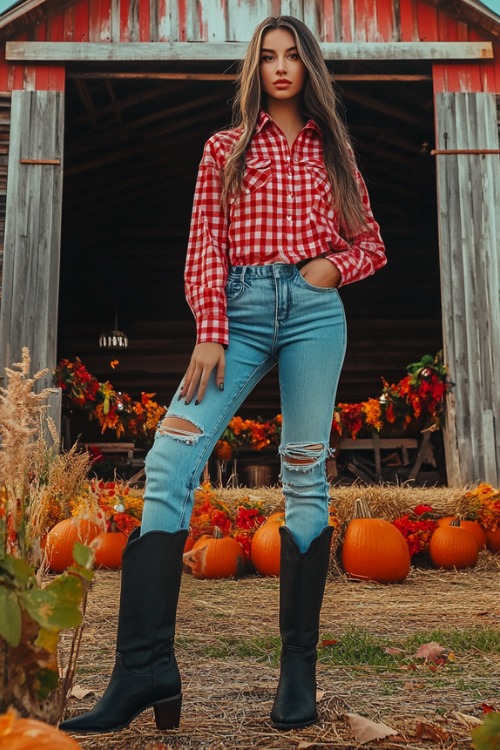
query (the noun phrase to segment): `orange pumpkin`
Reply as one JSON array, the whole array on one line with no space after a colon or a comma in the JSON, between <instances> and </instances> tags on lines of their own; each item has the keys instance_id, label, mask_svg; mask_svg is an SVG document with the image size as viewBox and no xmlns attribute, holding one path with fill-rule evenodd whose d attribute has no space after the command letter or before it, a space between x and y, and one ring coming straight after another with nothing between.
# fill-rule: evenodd
<instances>
[{"instance_id":1,"label":"orange pumpkin","mask_svg":"<svg viewBox=\"0 0 500 750\"><path fill-rule=\"evenodd\" d=\"M460 519L460 526L470 532L474 537L478 546L479 551L485 549L487 544L487 536L485 531L478 521ZM457 516L447 516L437 520L438 527L443 526L449 526L451 522L457 519Z\"/></svg>"},{"instance_id":2,"label":"orange pumpkin","mask_svg":"<svg viewBox=\"0 0 500 750\"><path fill-rule=\"evenodd\" d=\"M45 723L31 718L18 718L14 711L10 710L5 714L0 716L0 746L6 750L81 750L81 746L72 737L56 728Z\"/></svg>"},{"instance_id":3,"label":"orange pumpkin","mask_svg":"<svg viewBox=\"0 0 500 750\"><path fill-rule=\"evenodd\" d=\"M66 568L73 564L73 549L76 542L88 545L101 532L102 527L89 519L68 518L59 522L48 532L45 545L45 552L50 570L58 573L63 572Z\"/></svg>"},{"instance_id":4,"label":"orange pumpkin","mask_svg":"<svg viewBox=\"0 0 500 750\"><path fill-rule=\"evenodd\" d=\"M214 450L214 457L218 460L222 461L225 460L230 460L232 457L232 448L230 444L227 440L219 440L216 444Z\"/></svg>"},{"instance_id":5,"label":"orange pumpkin","mask_svg":"<svg viewBox=\"0 0 500 750\"><path fill-rule=\"evenodd\" d=\"M474 566L478 558L478 546L475 537L467 530L463 528L459 519L455 519L448 525L442 525L437 527L433 533L430 541L429 550L429 554L433 564L437 567L447 569L461 569Z\"/></svg>"},{"instance_id":6,"label":"orange pumpkin","mask_svg":"<svg viewBox=\"0 0 500 750\"><path fill-rule=\"evenodd\" d=\"M284 525L285 519L284 513L277 512L270 515L266 521L257 529L252 539L251 548L251 561L258 573L267 576L279 576L280 570L280 559L281 541L279 532L279 528Z\"/></svg>"},{"instance_id":7,"label":"orange pumpkin","mask_svg":"<svg viewBox=\"0 0 500 750\"><path fill-rule=\"evenodd\" d=\"M406 540L399 530L391 523L382 519L372 518L366 501L356 499L353 517L346 528L341 554L343 567L346 573L352 578L376 581L380 583L392 583L404 581L410 570L410 554Z\"/></svg>"},{"instance_id":8,"label":"orange pumpkin","mask_svg":"<svg viewBox=\"0 0 500 750\"><path fill-rule=\"evenodd\" d=\"M197 579L214 579L236 577L243 574L245 569L245 557L241 545L231 537L224 537L219 529L215 527L213 537L203 537L197 540L190 551L183 554L184 565Z\"/></svg>"},{"instance_id":9,"label":"orange pumpkin","mask_svg":"<svg viewBox=\"0 0 500 750\"><path fill-rule=\"evenodd\" d=\"M487 540L487 545L490 551L495 553L500 552L500 527L494 531L490 530L486 530L485 532Z\"/></svg>"},{"instance_id":10,"label":"orange pumpkin","mask_svg":"<svg viewBox=\"0 0 500 750\"><path fill-rule=\"evenodd\" d=\"M119 531L114 532L101 532L93 539L90 545L95 553L95 565L101 567L112 569L120 569L122 562L122 556L128 540L128 536Z\"/></svg>"}]
</instances>

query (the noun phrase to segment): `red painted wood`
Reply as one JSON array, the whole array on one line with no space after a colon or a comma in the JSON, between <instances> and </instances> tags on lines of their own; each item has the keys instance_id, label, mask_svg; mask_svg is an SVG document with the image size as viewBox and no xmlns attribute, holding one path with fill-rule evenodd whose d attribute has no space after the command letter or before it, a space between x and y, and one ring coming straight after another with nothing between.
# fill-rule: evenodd
<instances>
[{"instance_id":1,"label":"red painted wood","mask_svg":"<svg viewBox=\"0 0 500 750\"><path fill-rule=\"evenodd\" d=\"M9 79L9 67L5 60L5 46L0 46L0 92L6 92L10 90Z\"/></svg>"},{"instance_id":2,"label":"red painted wood","mask_svg":"<svg viewBox=\"0 0 500 750\"><path fill-rule=\"evenodd\" d=\"M378 33L379 38L377 41L389 42L397 39L399 33L395 28L395 24L393 0L378 0L376 4L376 14Z\"/></svg>"},{"instance_id":3,"label":"red painted wood","mask_svg":"<svg viewBox=\"0 0 500 750\"><path fill-rule=\"evenodd\" d=\"M150 41L151 32L150 29L150 0L139 0L139 41L144 42Z\"/></svg>"},{"instance_id":4,"label":"red painted wood","mask_svg":"<svg viewBox=\"0 0 500 750\"><path fill-rule=\"evenodd\" d=\"M411 42L418 39L417 32L417 22L416 9L414 0L400 0L401 35L401 41L406 42Z\"/></svg>"},{"instance_id":5,"label":"red painted wood","mask_svg":"<svg viewBox=\"0 0 500 750\"><path fill-rule=\"evenodd\" d=\"M348 0L341 3L342 32L342 42L350 42L354 41L352 32L351 23L351 17L354 10L354 0Z\"/></svg>"},{"instance_id":6,"label":"red painted wood","mask_svg":"<svg viewBox=\"0 0 500 750\"><path fill-rule=\"evenodd\" d=\"M178 11L179 35L178 37L179 41L188 41L187 36L187 17L186 0L178 0Z\"/></svg>"},{"instance_id":7,"label":"red painted wood","mask_svg":"<svg viewBox=\"0 0 500 750\"><path fill-rule=\"evenodd\" d=\"M433 82L433 86L434 96L447 91L446 66L440 63L438 64L434 64L432 68Z\"/></svg>"},{"instance_id":8,"label":"red painted wood","mask_svg":"<svg viewBox=\"0 0 500 750\"><path fill-rule=\"evenodd\" d=\"M340 37L341 29L335 29L335 18L334 14L333 3L326 0L322 4L322 18L323 16L322 41L329 43L334 43L338 35Z\"/></svg>"},{"instance_id":9,"label":"red painted wood","mask_svg":"<svg viewBox=\"0 0 500 750\"><path fill-rule=\"evenodd\" d=\"M120 42L130 42L130 27L129 6L129 2L123 0L120 4Z\"/></svg>"},{"instance_id":10,"label":"red painted wood","mask_svg":"<svg viewBox=\"0 0 500 750\"><path fill-rule=\"evenodd\" d=\"M72 42L76 41L74 36L75 32L75 27L76 25L75 20L76 10L79 4L68 6L64 11L63 16L63 40L66 42Z\"/></svg>"},{"instance_id":11,"label":"red painted wood","mask_svg":"<svg viewBox=\"0 0 500 750\"><path fill-rule=\"evenodd\" d=\"M74 40L77 42L85 42L89 40L89 6L87 0L82 0L75 5L74 25Z\"/></svg>"},{"instance_id":12,"label":"red painted wood","mask_svg":"<svg viewBox=\"0 0 500 750\"><path fill-rule=\"evenodd\" d=\"M366 0L354 0L354 37L353 41L362 42L367 42L366 27L367 13Z\"/></svg>"},{"instance_id":13,"label":"red painted wood","mask_svg":"<svg viewBox=\"0 0 500 750\"><path fill-rule=\"evenodd\" d=\"M435 41L439 39L437 16L436 10L434 7L422 2L418 2L417 7L418 40L426 42L429 41Z\"/></svg>"}]
</instances>

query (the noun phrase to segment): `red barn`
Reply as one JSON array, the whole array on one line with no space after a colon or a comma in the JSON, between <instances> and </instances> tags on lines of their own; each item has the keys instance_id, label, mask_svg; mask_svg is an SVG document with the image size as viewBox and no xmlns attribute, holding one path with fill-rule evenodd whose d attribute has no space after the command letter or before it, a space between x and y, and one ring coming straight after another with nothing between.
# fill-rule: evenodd
<instances>
[{"instance_id":1,"label":"red barn","mask_svg":"<svg viewBox=\"0 0 500 750\"><path fill-rule=\"evenodd\" d=\"M379 274L342 292L350 321L349 351L339 392L340 401L359 400L380 393L380 376L398 380L406 364L443 346L454 390L448 401L445 442L449 484L486 480L500 484L500 168L498 122L500 87L500 16L478 0L152 0L3 0L0 4L0 241L3 245L0 317L0 367L19 360L21 346L29 346L35 367L54 367L59 356L80 356L98 377L118 379L123 390L154 390L166 401L186 364L194 328L182 294L182 269L196 169L204 140L214 130L228 124L237 63L256 24L268 15L291 14L301 18L315 31L346 106L346 116L388 249L389 265ZM98 335L118 317L131 342L121 354L119 375L109 372L109 354L98 350ZM250 408L262 414L277 411L276 382L271 376L255 392Z\"/></svg>"}]
</instances>

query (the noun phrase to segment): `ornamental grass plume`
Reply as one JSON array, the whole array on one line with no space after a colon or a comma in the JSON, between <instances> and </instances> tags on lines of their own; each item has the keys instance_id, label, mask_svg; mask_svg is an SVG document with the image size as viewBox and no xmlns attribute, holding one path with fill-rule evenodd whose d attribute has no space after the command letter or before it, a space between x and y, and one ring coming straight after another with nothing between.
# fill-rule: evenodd
<instances>
[{"instance_id":1,"label":"ornamental grass plume","mask_svg":"<svg viewBox=\"0 0 500 750\"><path fill-rule=\"evenodd\" d=\"M41 388L41 381L48 371L43 370L30 377L30 358L28 348L22 350L22 361L6 369L6 385L0 391L0 713L11 706L21 714L56 724L60 720L74 677L87 595L92 577L92 553L87 547L76 544L73 551L74 563L67 571L48 582L44 581L44 569L41 539L54 518L65 511L70 495L86 475L89 463L88 456L81 457L74 449L67 453L58 453L59 437L54 424L46 415L46 402L53 389ZM65 669L61 666L58 648L60 631L73 628Z\"/></svg>"}]
</instances>

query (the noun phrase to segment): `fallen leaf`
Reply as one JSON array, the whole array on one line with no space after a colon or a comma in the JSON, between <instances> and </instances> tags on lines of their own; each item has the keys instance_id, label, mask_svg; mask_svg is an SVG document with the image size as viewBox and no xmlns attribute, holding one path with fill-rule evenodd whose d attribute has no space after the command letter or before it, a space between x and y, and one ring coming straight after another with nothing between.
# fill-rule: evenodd
<instances>
[{"instance_id":1,"label":"fallen leaf","mask_svg":"<svg viewBox=\"0 0 500 750\"><path fill-rule=\"evenodd\" d=\"M382 739L390 735L397 735L398 732L383 723L376 723L368 719L357 714L348 713L346 715L348 719L356 741L362 744L369 742L376 739Z\"/></svg>"},{"instance_id":2,"label":"fallen leaf","mask_svg":"<svg viewBox=\"0 0 500 750\"><path fill-rule=\"evenodd\" d=\"M496 710L492 705L484 703L481 704L481 709L484 715L495 711Z\"/></svg>"},{"instance_id":3,"label":"fallen leaf","mask_svg":"<svg viewBox=\"0 0 500 750\"><path fill-rule=\"evenodd\" d=\"M338 640L332 639L323 639L319 645L320 648L323 648L333 646L338 644Z\"/></svg>"},{"instance_id":4,"label":"fallen leaf","mask_svg":"<svg viewBox=\"0 0 500 750\"><path fill-rule=\"evenodd\" d=\"M383 651L387 654L390 655L398 655L405 652L404 651L404 650L400 648L394 647L385 647L387 648Z\"/></svg>"},{"instance_id":5,"label":"fallen leaf","mask_svg":"<svg viewBox=\"0 0 500 750\"><path fill-rule=\"evenodd\" d=\"M74 685L70 692L70 697L74 697L78 700L80 700L94 692L92 689L86 689L79 685Z\"/></svg>"},{"instance_id":6,"label":"fallen leaf","mask_svg":"<svg viewBox=\"0 0 500 750\"><path fill-rule=\"evenodd\" d=\"M449 733L443 729L427 722L418 722L416 726L416 738L424 740L441 741L449 738Z\"/></svg>"},{"instance_id":7,"label":"fallen leaf","mask_svg":"<svg viewBox=\"0 0 500 750\"><path fill-rule=\"evenodd\" d=\"M322 700L325 695L326 690L317 689L316 692L316 701L318 702Z\"/></svg>"},{"instance_id":8,"label":"fallen leaf","mask_svg":"<svg viewBox=\"0 0 500 750\"><path fill-rule=\"evenodd\" d=\"M482 722L482 720L474 716L455 711L454 716L463 724L468 727L480 725Z\"/></svg>"},{"instance_id":9,"label":"fallen leaf","mask_svg":"<svg viewBox=\"0 0 500 750\"><path fill-rule=\"evenodd\" d=\"M446 649L436 642L429 642L420 646L415 654L415 658L422 658L426 660L435 662L442 657L443 653Z\"/></svg>"}]
</instances>

